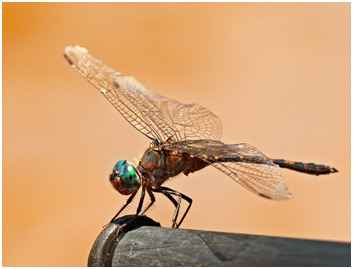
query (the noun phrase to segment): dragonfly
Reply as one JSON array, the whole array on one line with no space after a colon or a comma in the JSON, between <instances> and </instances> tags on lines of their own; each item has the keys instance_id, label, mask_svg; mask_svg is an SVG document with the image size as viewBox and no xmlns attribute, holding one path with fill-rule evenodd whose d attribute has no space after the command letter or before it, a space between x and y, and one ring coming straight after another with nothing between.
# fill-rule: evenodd
<instances>
[{"instance_id":1,"label":"dragonfly","mask_svg":"<svg viewBox=\"0 0 353 269\"><path fill-rule=\"evenodd\" d=\"M283 200L291 198L291 193L287 187L281 175L280 168L285 168L304 173L318 175L334 173L339 171L331 166L269 158L257 148L247 143L233 144L226 144L220 141L222 133L222 124L220 118L208 109L196 104L185 104L158 94L150 90L140 83L133 77L124 76L119 72L115 71L99 60L91 56L85 48L77 46L67 46L64 51L64 57L71 66L103 94L108 100L128 122L151 141L148 147L144 152L136 167L124 159L117 162L113 168L109 178L112 185L120 194L130 195L126 202L112 219L112 223L132 201L141 187L140 198L135 216L144 215L155 202L155 193L160 193L167 197L175 206L175 210L172 220L172 228L180 227L192 204L192 199L185 195L168 187L162 186L165 181L182 173L188 175L209 166L216 168L250 191L262 197L274 200ZM182 217L177 222L182 200L188 203L187 207ZM149 204L142 210L146 192L150 199Z\"/></svg>"}]
</instances>

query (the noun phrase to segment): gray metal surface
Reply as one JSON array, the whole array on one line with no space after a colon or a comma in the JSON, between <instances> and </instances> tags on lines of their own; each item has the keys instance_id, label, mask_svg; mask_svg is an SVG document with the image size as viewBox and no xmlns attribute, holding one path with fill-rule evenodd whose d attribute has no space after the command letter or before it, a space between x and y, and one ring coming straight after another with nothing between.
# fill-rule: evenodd
<instances>
[{"instance_id":1,"label":"gray metal surface","mask_svg":"<svg viewBox=\"0 0 353 269\"><path fill-rule=\"evenodd\" d=\"M117 236L116 229L117 225L113 224L105 229L97 239L90 255L90 261L96 260L96 263L89 263L90 266L213 266L350 266L351 262L350 254L351 244L320 241L249 235L165 228L146 226L142 227L134 226L131 231L124 232ZM98 250L106 254L93 257ZM97 261L98 256L103 257L105 262ZM110 249L105 248L110 244Z\"/></svg>"},{"instance_id":2,"label":"gray metal surface","mask_svg":"<svg viewBox=\"0 0 353 269\"><path fill-rule=\"evenodd\" d=\"M93 267L97 267L112 266L112 259L114 251L115 250L120 239L123 238L125 233L129 231L132 231L137 228L143 226L160 226L160 224L147 217L143 216L139 216L126 227L121 229L120 225L132 220L134 217L134 215L129 215L120 218L111 223L99 234L92 247L90 253L88 260L88 266Z\"/></svg>"}]
</instances>

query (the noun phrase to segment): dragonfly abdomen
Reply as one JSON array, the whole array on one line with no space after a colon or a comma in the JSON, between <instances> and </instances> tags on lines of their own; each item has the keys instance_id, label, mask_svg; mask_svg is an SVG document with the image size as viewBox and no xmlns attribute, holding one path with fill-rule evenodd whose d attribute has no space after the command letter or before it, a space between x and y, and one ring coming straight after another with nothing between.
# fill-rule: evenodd
<instances>
[{"instance_id":1,"label":"dragonfly abdomen","mask_svg":"<svg viewBox=\"0 0 353 269\"><path fill-rule=\"evenodd\" d=\"M338 170L332 167L323 165L319 165L314 163L295 162L282 159L271 159L272 162L280 166L280 167L289 169L309 174L319 175L324 174L328 174L338 172Z\"/></svg>"},{"instance_id":2,"label":"dragonfly abdomen","mask_svg":"<svg viewBox=\"0 0 353 269\"><path fill-rule=\"evenodd\" d=\"M221 162L237 162L250 163L261 164L274 165L272 161L265 157L259 156L250 156L239 155L235 156L220 156L204 157L206 160L212 163Z\"/></svg>"}]
</instances>

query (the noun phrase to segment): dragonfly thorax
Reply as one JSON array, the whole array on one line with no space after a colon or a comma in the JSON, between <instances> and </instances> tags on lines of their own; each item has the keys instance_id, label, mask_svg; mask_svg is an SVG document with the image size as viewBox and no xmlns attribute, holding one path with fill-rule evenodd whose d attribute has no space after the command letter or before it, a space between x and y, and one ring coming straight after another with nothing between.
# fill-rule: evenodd
<instances>
[{"instance_id":1,"label":"dragonfly thorax","mask_svg":"<svg viewBox=\"0 0 353 269\"><path fill-rule=\"evenodd\" d=\"M115 167L114 165L113 171L109 178L110 181L114 188L120 193L124 195L128 195L133 193L137 191L139 188L141 184L140 176L133 165L129 163L128 163L123 159L116 163Z\"/></svg>"},{"instance_id":2,"label":"dragonfly thorax","mask_svg":"<svg viewBox=\"0 0 353 269\"><path fill-rule=\"evenodd\" d=\"M189 154L178 151L172 151L160 149L159 146L150 146L145 152L142 156L137 170L141 171L145 171L145 178L151 186L157 187L161 185L168 179L182 173L186 175L201 169L207 166L207 163L199 159L191 157Z\"/></svg>"}]
</instances>

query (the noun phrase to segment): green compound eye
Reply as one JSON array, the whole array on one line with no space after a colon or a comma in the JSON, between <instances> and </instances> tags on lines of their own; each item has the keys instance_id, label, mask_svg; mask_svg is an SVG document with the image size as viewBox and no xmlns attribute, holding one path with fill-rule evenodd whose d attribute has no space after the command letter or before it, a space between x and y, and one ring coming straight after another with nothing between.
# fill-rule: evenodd
<instances>
[{"instance_id":1,"label":"green compound eye","mask_svg":"<svg viewBox=\"0 0 353 269\"><path fill-rule=\"evenodd\" d=\"M134 192L138 190L141 184L140 178L139 177L133 165L129 164L130 163L126 163L122 165L119 170L119 175L121 183L121 187L130 192Z\"/></svg>"},{"instance_id":2,"label":"green compound eye","mask_svg":"<svg viewBox=\"0 0 353 269\"><path fill-rule=\"evenodd\" d=\"M115 167L114 165L113 171L114 173L121 169L121 166L127 162L125 161L127 160L123 159L121 160L115 164Z\"/></svg>"}]
</instances>

